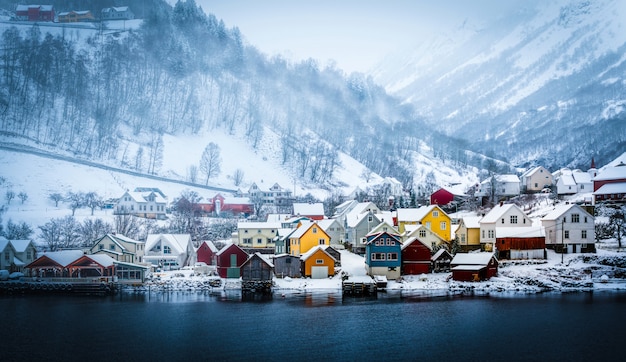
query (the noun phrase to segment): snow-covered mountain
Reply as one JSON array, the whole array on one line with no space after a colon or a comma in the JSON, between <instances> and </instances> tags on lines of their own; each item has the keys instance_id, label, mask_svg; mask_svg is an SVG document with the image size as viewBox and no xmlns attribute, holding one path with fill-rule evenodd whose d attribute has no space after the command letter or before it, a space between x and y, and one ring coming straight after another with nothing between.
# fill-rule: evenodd
<instances>
[{"instance_id":1,"label":"snow-covered mountain","mask_svg":"<svg viewBox=\"0 0 626 362\"><path fill-rule=\"evenodd\" d=\"M445 133L468 140L474 149L497 155L519 165L542 163L548 165L588 166L592 156L605 163L623 152L626 142L626 125L624 112L626 101L626 3L622 1L559 0L555 1L521 2L518 8L493 21L479 23L470 19L450 32L421 39L419 43L387 58L374 72L374 79L389 91L416 106L418 114L429 124L438 127Z\"/></svg>"}]
</instances>

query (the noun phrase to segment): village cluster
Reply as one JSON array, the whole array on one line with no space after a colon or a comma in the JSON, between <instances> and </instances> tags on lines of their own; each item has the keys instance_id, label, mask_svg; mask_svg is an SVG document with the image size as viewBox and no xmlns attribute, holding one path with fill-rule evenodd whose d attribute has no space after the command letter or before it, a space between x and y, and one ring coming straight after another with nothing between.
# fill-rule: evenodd
<instances>
[{"instance_id":1,"label":"village cluster","mask_svg":"<svg viewBox=\"0 0 626 362\"><path fill-rule=\"evenodd\" d=\"M545 259L549 248L558 253L595 253L595 221L593 209L600 202L623 203L626 196L626 165L621 164L598 171L594 166L588 172L564 170L551 174L541 166L524 173L516 186L513 176L497 176L483 182L476 193L490 194L489 187L497 187L500 194L516 188L538 193L555 185L569 194L581 196L583 202L566 202L544 198L551 203L549 211L535 216L513 203L500 202L483 214L461 213L446 213L443 206L467 197L446 186L432 193L430 205L413 208L393 208L383 211L372 202L348 200L337 206L332 217L325 216L322 202L293 203L291 214L269 214L264 221L240 219L230 241L215 241L205 240L196 248L189 234L150 234L144 242L117 234L105 234L85 250L67 250L39 253L32 241L0 239L0 267L3 271L3 279L76 282L84 281L125 283L139 285L165 271L186 269L227 280L240 280L244 286L248 283L271 285L273 278L301 278L322 279L331 277L341 270L341 254L347 252L362 255L364 274L375 280L397 280L406 275L418 275L434 272L448 272L455 281L482 281L497 275L499 260ZM164 218L167 198L157 188L138 188L132 192L128 191L116 201L115 210L141 217ZM247 213L252 206L246 197L224 197L218 194L206 203L196 205L199 211L218 215L222 212ZM255 183L249 190L247 197L262 195L263 202L270 204L289 200L290 192L276 184L268 190L261 190Z\"/></svg>"}]
</instances>

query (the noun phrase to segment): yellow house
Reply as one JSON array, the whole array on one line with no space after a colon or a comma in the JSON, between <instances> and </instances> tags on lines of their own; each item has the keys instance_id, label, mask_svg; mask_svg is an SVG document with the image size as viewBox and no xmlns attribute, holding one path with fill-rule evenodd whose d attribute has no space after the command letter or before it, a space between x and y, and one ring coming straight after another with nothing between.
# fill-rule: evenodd
<instances>
[{"instance_id":1,"label":"yellow house","mask_svg":"<svg viewBox=\"0 0 626 362\"><path fill-rule=\"evenodd\" d=\"M306 253L314 247L320 245L330 245L330 236L315 222L304 222L289 236L290 250L290 255L299 256Z\"/></svg>"},{"instance_id":2,"label":"yellow house","mask_svg":"<svg viewBox=\"0 0 626 362\"><path fill-rule=\"evenodd\" d=\"M476 250L481 249L480 236L480 221L482 217L478 216L476 217L463 217L460 222L458 228L456 232L456 236L458 243L464 251Z\"/></svg>"},{"instance_id":3,"label":"yellow house","mask_svg":"<svg viewBox=\"0 0 626 362\"><path fill-rule=\"evenodd\" d=\"M310 277L313 279L322 279L334 275L334 270L336 261L326 250L327 246L319 245L314 247L301 256L302 268L302 273L304 277Z\"/></svg>"},{"instance_id":4,"label":"yellow house","mask_svg":"<svg viewBox=\"0 0 626 362\"><path fill-rule=\"evenodd\" d=\"M438 205L431 205L418 208L397 209L397 223L399 232L404 234L406 225L423 225L428 229L434 232L446 242L451 241L451 219Z\"/></svg>"}]
</instances>

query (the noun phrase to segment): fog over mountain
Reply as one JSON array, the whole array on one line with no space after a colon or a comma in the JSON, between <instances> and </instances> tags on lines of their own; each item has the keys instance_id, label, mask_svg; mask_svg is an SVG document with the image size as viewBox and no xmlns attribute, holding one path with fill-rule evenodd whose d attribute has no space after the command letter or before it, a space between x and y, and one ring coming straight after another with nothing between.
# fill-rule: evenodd
<instances>
[{"instance_id":1,"label":"fog over mountain","mask_svg":"<svg viewBox=\"0 0 626 362\"><path fill-rule=\"evenodd\" d=\"M587 168L592 157L602 164L621 154L626 146L626 117L624 113L626 92L626 3L619 1L562 1L521 3L517 10L487 23L468 20L450 32L420 39L416 46L390 56L373 71L373 79L414 107L419 118L448 135L466 140L472 149L507 160L513 164L521 166L541 164L551 168L565 166Z\"/></svg>"}]
</instances>

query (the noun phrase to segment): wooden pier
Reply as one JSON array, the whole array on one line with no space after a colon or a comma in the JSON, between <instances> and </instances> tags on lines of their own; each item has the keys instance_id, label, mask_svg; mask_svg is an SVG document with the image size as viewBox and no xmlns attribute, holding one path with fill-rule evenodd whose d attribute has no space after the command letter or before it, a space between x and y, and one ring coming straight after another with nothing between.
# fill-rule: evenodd
<instances>
[{"instance_id":1,"label":"wooden pier","mask_svg":"<svg viewBox=\"0 0 626 362\"><path fill-rule=\"evenodd\" d=\"M361 296L368 295L372 295L376 294L377 290L377 286L375 281L371 277L367 276L354 276L343 280L342 285L342 289L343 295Z\"/></svg>"},{"instance_id":2,"label":"wooden pier","mask_svg":"<svg viewBox=\"0 0 626 362\"><path fill-rule=\"evenodd\" d=\"M0 295L40 294L62 294L85 295L105 296L115 294L118 290L118 284L111 282L69 282L47 281L5 281L0 283Z\"/></svg>"}]
</instances>

